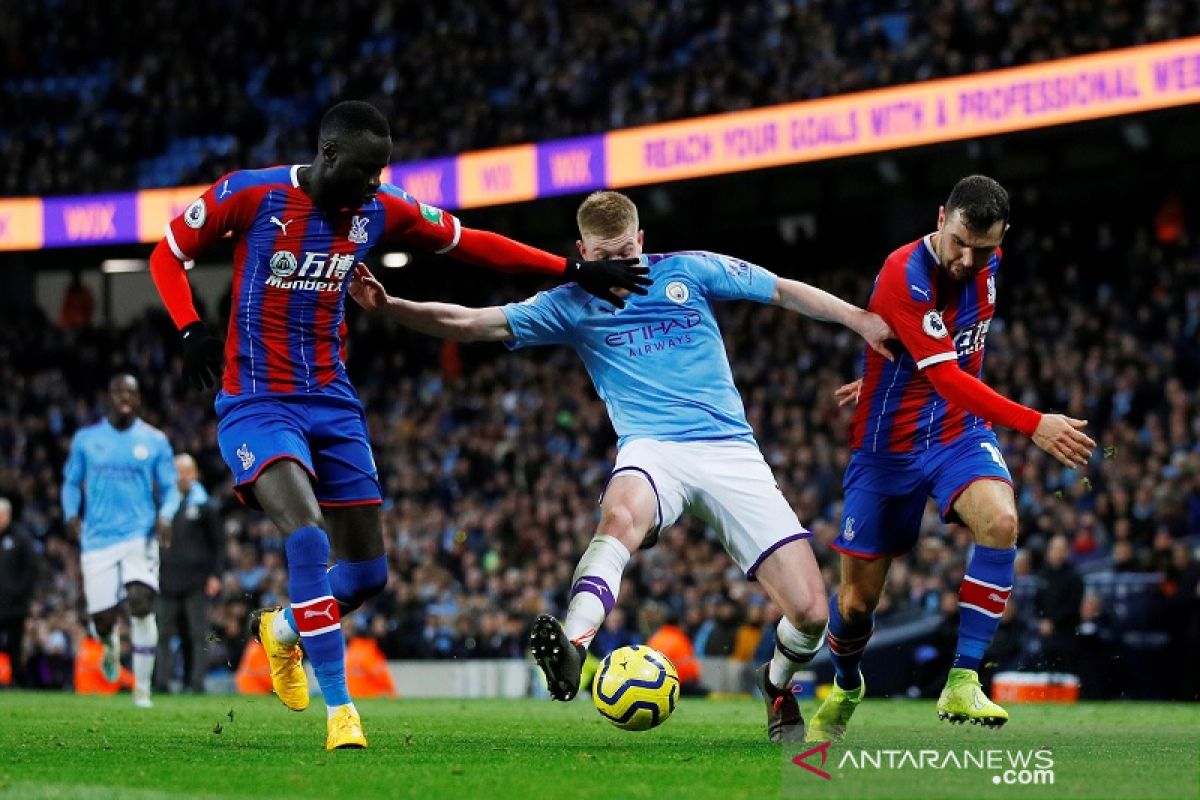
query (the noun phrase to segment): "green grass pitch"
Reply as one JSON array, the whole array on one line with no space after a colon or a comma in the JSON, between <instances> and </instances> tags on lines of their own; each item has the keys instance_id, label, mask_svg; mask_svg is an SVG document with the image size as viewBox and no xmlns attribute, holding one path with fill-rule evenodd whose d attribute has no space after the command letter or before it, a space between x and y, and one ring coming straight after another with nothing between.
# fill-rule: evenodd
<instances>
[{"instance_id":1,"label":"green grass pitch","mask_svg":"<svg viewBox=\"0 0 1200 800\"><path fill-rule=\"evenodd\" d=\"M856 715L851 742L828 750L828 781L789 762L792 754L764 741L761 704L748 700L683 700L672 720L645 734L621 732L599 717L586 700L566 705L534 700L401 700L360 702L370 749L325 753L323 708L318 698L305 714L289 713L273 697L160 697L154 710L134 710L127 696L108 698L4 692L0 696L0 798L304 798L543 798L584 799L831 797L948 798L1196 798L1200 792L1200 706L1126 703L1010 707L1012 722L999 732L937 722L933 701L867 700ZM1054 785L995 785L992 771L973 769L836 769L846 751L927 750L1013 750L1050 748L1054 761Z\"/></svg>"}]
</instances>

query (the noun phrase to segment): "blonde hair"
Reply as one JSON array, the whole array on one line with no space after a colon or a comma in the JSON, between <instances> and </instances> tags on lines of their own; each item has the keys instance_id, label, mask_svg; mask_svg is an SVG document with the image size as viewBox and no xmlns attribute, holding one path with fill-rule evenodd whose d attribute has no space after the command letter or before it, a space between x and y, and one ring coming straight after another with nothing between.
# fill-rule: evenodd
<instances>
[{"instance_id":1,"label":"blonde hair","mask_svg":"<svg viewBox=\"0 0 1200 800\"><path fill-rule=\"evenodd\" d=\"M577 224L581 235L591 235L603 238L612 238L627 232L631 226L636 230L639 225L637 206L626 195L613 191L597 191L589 195L582 203L577 212Z\"/></svg>"}]
</instances>

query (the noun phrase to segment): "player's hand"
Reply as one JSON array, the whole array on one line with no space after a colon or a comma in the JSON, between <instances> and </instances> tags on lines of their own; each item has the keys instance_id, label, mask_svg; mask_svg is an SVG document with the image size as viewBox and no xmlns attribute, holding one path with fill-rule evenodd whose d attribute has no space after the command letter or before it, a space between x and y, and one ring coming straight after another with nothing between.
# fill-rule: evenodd
<instances>
[{"instance_id":1,"label":"player's hand","mask_svg":"<svg viewBox=\"0 0 1200 800\"><path fill-rule=\"evenodd\" d=\"M223 348L221 342L213 336L203 322L198 321L190 324L181 331L184 364L183 368L184 376L191 388L198 390L210 388L219 382L223 360Z\"/></svg>"},{"instance_id":2,"label":"player's hand","mask_svg":"<svg viewBox=\"0 0 1200 800\"><path fill-rule=\"evenodd\" d=\"M886 344L887 340L895 339L896 335L884 319L875 313L864 311L854 328L871 348L890 361L894 361L895 357Z\"/></svg>"},{"instance_id":3,"label":"player's hand","mask_svg":"<svg viewBox=\"0 0 1200 800\"><path fill-rule=\"evenodd\" d=\"M640 295L646 295L648 291L644 287L652 285L653 281L648 277L649 269L636 258L610 260L584 261L568 258L564 278L568 281L574 281L591 294L619 308L624 308L625 300L614 293L613 289L621 289Z\"/></svg>"},{"instance_id":4,"label":"player's hand","mask_svg":"<svg viewBox=\"0 0 1200 800\"><path fill-rule=\"evenodd\" d=\"M81 533L81 517L74 517L66 522L66 527L73 540L78 540Z\"/></svg>"},{"instance_id":5,"label":"player's hand","mask_svg":"<svg viewBox=\"0 0 1200 800\"><path fill-rule=\"evenodd\" d=\"M170 548L172 541L172 528L171 521L160 517L156 521L155 531L160 548L166 549Z\"/></svg>"},{"instance_id":6,"label":"player's hand","mask_svg":"<svg viewBox=\"0 0 1200 800\"><path fill-rule=\"evenodd\" d=\"M1067 467L1076 468L1086 465L1097 443L1081 431L1088 422L1058 414L1044 414L1032 437L1035 444Z\"/></svg>"},{"instance_id":7,"label":"player's hand","mask_svg":"<svg viewBox=\"0 0 1200 800\"><path fill-rule=\"evenodd\" d=\"M861 378L853 382L843 385L836 390L834 394L840 408L849 405L857 406L863 381Z\"/></svg>"},{"instance_id":8,"label":"player's hand","mask_svg":"<svg viewBox=\"0 0 1200 800\"><path fill-rule=\"evenodd\" d=\"M356 303L366 311L374 313L384 308L387 304L388 296L386 290L370 271L364 263L358 262L355 267L349 289L350 296Z\"/></svg>"}]
</instances>

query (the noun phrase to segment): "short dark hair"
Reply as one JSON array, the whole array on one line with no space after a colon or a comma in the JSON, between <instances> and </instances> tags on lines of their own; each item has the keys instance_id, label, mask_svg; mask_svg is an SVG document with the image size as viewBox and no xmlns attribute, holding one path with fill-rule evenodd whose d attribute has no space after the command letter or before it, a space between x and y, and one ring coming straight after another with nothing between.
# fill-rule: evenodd
<instances>
[{"instance_id":1,"label":"short dark hair","mask_svg":"<svg viewBox=\"0 0 1200 800\"><path fill-rule=\"evenodd\" d=\"M979 233L988 231L998 222L1008 222L1010 213L1010 205L1008 193L995 179L982 175L972 175L963 178L954 186L945 204L946 215L958 209L964 224L973 231Z\"/></svg>"},{"instance_id":2,"label":"short dark hair","mask_svg":"<svg viewBox=\"0 0 1200 800\"><path fill-rule=\"evenodd\" d=\"M344 134L366 133L384 138L391 138L389 123L383 114L369 102L351 100L338 103L330 108L323 116L320 123L319 136L322 141L333 140Z\"/></svg>"}]
</instances>

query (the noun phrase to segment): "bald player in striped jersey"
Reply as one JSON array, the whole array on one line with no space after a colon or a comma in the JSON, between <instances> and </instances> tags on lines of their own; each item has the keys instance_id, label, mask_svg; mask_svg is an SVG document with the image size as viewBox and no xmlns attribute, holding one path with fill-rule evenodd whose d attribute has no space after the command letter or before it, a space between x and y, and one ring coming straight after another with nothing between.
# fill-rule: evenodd
<instances>
[{"instance_id":1,"label":"bald player in striped jersey","mask_svg":"<svg viewBox=\"0 0 1200 800\"><path fill-rule=\"evenodd\" d=\"M225 361L216 402L219 445L242 502L263 508L286 538L290 609L259 609L250 625L271 660L273 689L288 708L301 712L310 703L299 641L311 662L327 706L327 749L366 747L359 716L346 689L341 617L381 590L388 580L380 517L381 493L362 406L347 377L344 363L345 297L355 263L384 241L421 251L447 254L458 260L500 271L527 271L559 276L602 298L621 303L613 289L645 293L645 268L630 261L586 261L556 256L492 233L467 228L455 217L380 181L392 151L391 133L384 115L367 103L352 101L333 106L321 120L317 155L312 163L233 172L217 181L170 223L151 259L152 277L182 337L185 373L194 386L211 386ZM194 308L184 266L228 233L235 241L231 315L223 347L208 331Z\"/></svg>"}]
</instances>

